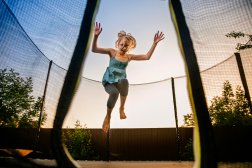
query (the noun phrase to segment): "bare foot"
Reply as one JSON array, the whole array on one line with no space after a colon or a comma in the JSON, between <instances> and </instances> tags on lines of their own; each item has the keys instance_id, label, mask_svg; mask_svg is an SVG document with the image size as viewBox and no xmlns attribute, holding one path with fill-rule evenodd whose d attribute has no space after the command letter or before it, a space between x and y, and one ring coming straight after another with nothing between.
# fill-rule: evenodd
<instances>
[{"instance_id":1,"label":"bare foot","mask_svg":"<svg viewBox=\"0 0 252 168\"><path fill-rule=\"evenodd\" d=\"M107 114L104 120L103 125L102 127L103 131L107 133L109 129L110 125L110 117L108 117Z\"/></svg>"},{"instance_id":2,"label":"bare foot","mask_svg":"<svg viewBox=\"0 0 252 168\"><path fill-rule=\"evenodd\" d=\"M120 112L120 119L126 119L127 118L124 111L124 108L120 108L119 110Z\"/></svg>"}]
</instances>

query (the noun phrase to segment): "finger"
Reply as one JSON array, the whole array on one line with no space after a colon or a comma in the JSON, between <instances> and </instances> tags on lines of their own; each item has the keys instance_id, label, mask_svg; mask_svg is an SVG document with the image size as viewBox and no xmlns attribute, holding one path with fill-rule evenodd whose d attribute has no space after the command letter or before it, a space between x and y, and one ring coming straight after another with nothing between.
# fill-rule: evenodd
<instances>
[{"instance_id":1,"label":"finger","mask_svg":"<svg viewBox=\"0 0 252 168\"><path fill-rule=\"evenodd\" d=\"M159 36L161 39L164 35L163 32L160 32Z\"/></svg>"},{"instance_id":2,"label":"finger","mask_svg":"<svg viewBox=\"0 0 252 168\"><path fill-rule=\"evenodd\" d=\"M164 39L166 37L161 36L163 37L160 37L160 41Z\"/></svg>"},{"instance_id":3,"label":"finger","mask_svg":"<svg viewBox=\"0 0 252 168\"><path fill-rule=\"evenodd\" d=\"M160 32L159 35L160 36L164 33L162 32Z\"/></svg>"}]
</instances>

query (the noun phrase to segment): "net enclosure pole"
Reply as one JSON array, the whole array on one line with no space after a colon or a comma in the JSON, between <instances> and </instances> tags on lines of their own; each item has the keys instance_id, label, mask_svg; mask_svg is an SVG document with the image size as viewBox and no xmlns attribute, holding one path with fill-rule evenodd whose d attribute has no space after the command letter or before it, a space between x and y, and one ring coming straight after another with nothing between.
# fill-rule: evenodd
<instances>
[{"instance_id":1,"label":"net enclosure pole","mask_svg":"<svg viewBox=\"0 0 252 168\"><path fill-rule=\"evenodd\" d=\"M170 10L174 26L177 34L180 50L184 60L187 77L187 86L189 94L190 101L192 106L195 124L194 131L194 153L195 159L194 168L217 168L216 154L215 150L215 146L213 134L213 129L211 124L205 97L198 65L196 55L193 46L193 44L183 11L181 3L179 0L170 0L169 3Z\"/></svg>"},{"instance_id":2,"label":"net enclosure pole","mask_svg":"<svg viewBox=\"0 0 252 168\"><path fill-rule=\"evenodd\" d=\"M172 88L173 101L174 109L175 122L176 126L176 134L177 146L178 160L181 160L180 140L180 134L178 126L178 119L177 112L176 99L175 86L174 82L174 78L172 76L171 80Z\"/></svg>"},{"instance_id":3,"label":"net enclosure pole","mask_svg":"<svg viewBox=\"0 0 252 168\"><path fill-rule=\"evenodd\" d=\"M245 94L245 98L247 99L249 108L250 110L251 115L252 113L252 107L250 94L246 79L246 78L243 66L241 58L240 53L236 52L235 54L234 52L237 63L239 71L240 76L244 90Z\"/></svg>"},{"instance_id":4,"label":"net enclosure pole","mask_svg":"<svg viewBox=\"0 0 252 168\"><path fill-rule=\"evenodd\" d=\"M48 71L47 74L46 81L43 94L40 112L38 122L38 127L36 140L36 144L35 149L37 149L38 145L37 147L39 140L40 133L42 118L43 112L45 100L47 90L48 82L50 74L52 63L53 62L52 59L49 63Z\"/></svg>"}]
</instances>

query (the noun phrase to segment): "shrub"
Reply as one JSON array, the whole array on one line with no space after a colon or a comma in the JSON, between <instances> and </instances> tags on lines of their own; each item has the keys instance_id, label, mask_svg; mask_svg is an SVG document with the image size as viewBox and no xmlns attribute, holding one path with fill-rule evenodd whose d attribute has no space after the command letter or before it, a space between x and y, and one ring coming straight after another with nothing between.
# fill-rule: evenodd
<instances>
[{"instance_id":1,"label":"shrub","mask_svg":"<svg viewBox=\"0 0 252 168\"><path fill-rule=\"evenodd\" d=\"M63 140L69 152L75 160L98 160L99 158L99 157L95 151L92 142L92 136L90 130L87 130L85 124L83 128L82 126L78 120L77 120L75 125L75 129L68 129L64 132L63 136Z\"/></svg>"},{"instance_id":2,"label":"shrub","mask_svg":"<svg viewBox=\"0 0 252 168\"><path fill-rule=\"evenodd\" d=\"M186 144L184 148L184 151L182 151L181 158L183 160L193 161L194 159L193 145L193 141L191 137Z\"/></svg>"}]
</instances>

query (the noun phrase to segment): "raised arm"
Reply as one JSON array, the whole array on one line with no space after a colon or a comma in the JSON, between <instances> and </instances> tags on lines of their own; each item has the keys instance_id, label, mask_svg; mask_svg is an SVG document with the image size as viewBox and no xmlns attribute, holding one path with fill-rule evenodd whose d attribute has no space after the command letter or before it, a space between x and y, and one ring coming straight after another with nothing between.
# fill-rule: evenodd
<instances>
[{"instance_id":1,"label":"raised arm","mask_svg":"<svg viewBox=\"0 0 252 168\"><path fill-rule=\"evenodd\" d=\"M102 48L98 47L97 42L99 36L102 31L102 27L101 27L100 23L96 22L94 32L94 34L92 46L92 52L97 53L105 54L109 54L111 57L111 53L113 49L109 48Z\"/></svg>"},{"instance_id":2,"label":"raised arm","mask_svg":"<svg viewBox=\"0 0 252 168\"><path fill-rule=\"evenodd\" d=\"M165 38L163 33L158 31L155 35L154 38L153 43L151 47L147 53L145 54L134 55L133 53L131 56L131 60L149 60L151 57L158 43Z\"/></svg>"}]
</instances>

